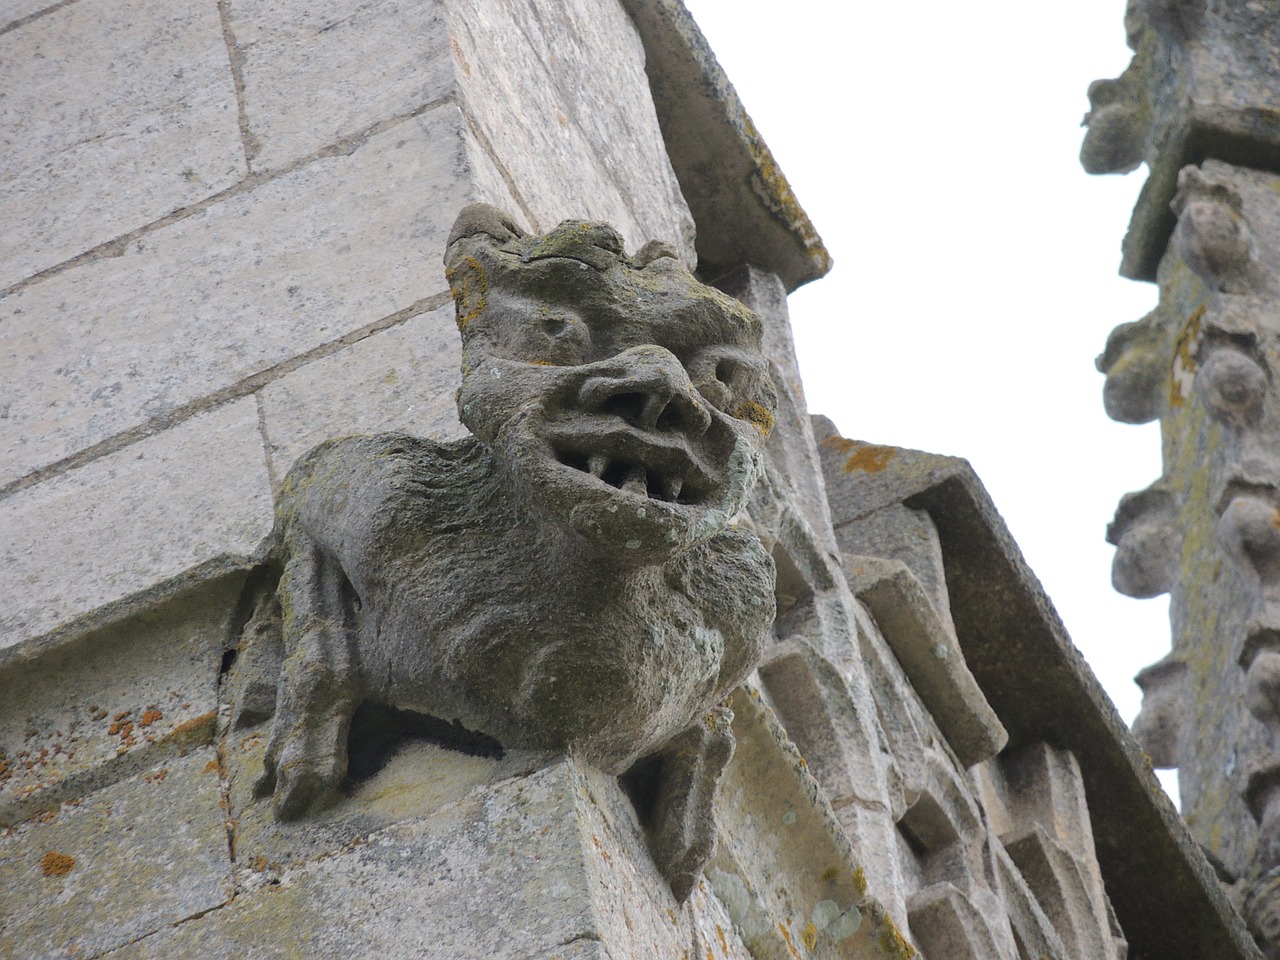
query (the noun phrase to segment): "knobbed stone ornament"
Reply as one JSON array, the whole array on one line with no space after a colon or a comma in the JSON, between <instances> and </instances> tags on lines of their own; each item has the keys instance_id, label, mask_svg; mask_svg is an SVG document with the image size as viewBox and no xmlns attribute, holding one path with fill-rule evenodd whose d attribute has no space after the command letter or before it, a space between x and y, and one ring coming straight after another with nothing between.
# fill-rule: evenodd
<instances>
[{"instance_id":1,"label":"knobbed stone ornament","mask_svg":"<svg viewBox=\"0 0 1280 960\"><path fill-rule=\"evenodd\" d=\"M463 342L460 418L475 437L448 444L397 433L331 439L302 458L283 482L271 550L283 570L279 585L284 661L259 794L271 794L278 819L298 819L335 802L346 778L351 717L365 704L428 715L502 745L567 753L614 774L646 770L651 849L678 899L686 898L714 848L713 793L734 746L724 699L754 669L774 618L774 563L755 537L734 526L758 475L776 401L761 349L761 322L740 303L696 281L667 246L652 242L628 258L619 235L606 224L568 220L543 236L528 236L493 206L475 205L461 211L444 256Z\"/></svg>"}]
</instances>

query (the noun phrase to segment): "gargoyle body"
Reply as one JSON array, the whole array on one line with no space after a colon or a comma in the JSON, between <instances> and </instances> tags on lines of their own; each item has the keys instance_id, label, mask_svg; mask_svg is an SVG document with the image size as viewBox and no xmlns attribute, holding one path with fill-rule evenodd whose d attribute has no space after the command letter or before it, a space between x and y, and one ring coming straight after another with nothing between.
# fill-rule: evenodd
<instances>
[{"instance_id":1,"label":"gargoyle body","mask_svg":"<svg viewBox=\"0 0 1280 960\"><path fill-rule=\"evenodd\" d=\"M324 443L295 464L282 486L273 548L284 568L279 587L285 656L261 790L272 793L279 818L294 819L335 801L346 776L350 718L367 701L450 721L504 745L566 752L619 775L643 759L659 772L650 837L656 860L680 899L688 895L713 847L710 801L733 746L724 699L758 661L774 615L772 561L755 537L733 526L757 475L774 404L756 317L735 301L698 283L665 248L651 243L628 259L617 234L605 224L568 221L544 236L528 237L495 208L476 205L459 215L445 258L465 349L459 413L475 437L446 445L399 433L343 438Z\"/></svg>"}]
</instances>

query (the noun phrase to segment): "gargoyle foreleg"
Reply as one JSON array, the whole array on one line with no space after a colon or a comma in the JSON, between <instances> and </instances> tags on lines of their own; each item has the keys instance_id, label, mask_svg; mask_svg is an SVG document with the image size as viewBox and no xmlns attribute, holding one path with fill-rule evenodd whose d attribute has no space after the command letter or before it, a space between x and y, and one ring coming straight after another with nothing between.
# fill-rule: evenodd
<instances>
[{"instance_id":1,"label":"gargoyle foreleg","mask_svg":"<svg viewBox=\"0 0 1280 960\"><path fill-rule=\"evenodd\" d=\"M654 860L680 903L686 901L714 852L716 832L713 805L721 775L732 756L735 743L731 728L733 712L726 704L713 708L696 724L675 737L661 750L659 780L651 827L651 844Z\"/></svg>"},{"instance_id":2,"label":"gargoyle foreleg","mask_svg":"<svg viewBox=\"0 0 1280 960\"><path fill-rule=\"evenodd\" d=\"M289 555L278 590L284 614L283 629L286 655L279 687L275 716L257 793L273 793L274 813L279 820L291 820L334 803L347 774L347 738L352 717L362 694L358 666L355 662L356 628L359 600L339 564L303 533L291 535Z\"/></svg>"}]
</instances>

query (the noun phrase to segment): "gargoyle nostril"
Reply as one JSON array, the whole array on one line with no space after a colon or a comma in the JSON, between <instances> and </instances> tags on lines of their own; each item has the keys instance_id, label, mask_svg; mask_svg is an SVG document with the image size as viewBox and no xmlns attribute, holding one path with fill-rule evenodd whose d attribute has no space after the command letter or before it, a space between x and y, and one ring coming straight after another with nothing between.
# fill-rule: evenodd
<instances>
[{"instance_id":1,"label":"gargoyle nostril","mask_svg":"<svg viewBox=\"0 0 1280 960\"><path fill-rule=\"evenodd\" d=\"M643 426L647 409L652 405L652 398L638 392L619 392L607 397L602 405L602 412L618 416L633 426Z\"/></svg>"}]
</instances>

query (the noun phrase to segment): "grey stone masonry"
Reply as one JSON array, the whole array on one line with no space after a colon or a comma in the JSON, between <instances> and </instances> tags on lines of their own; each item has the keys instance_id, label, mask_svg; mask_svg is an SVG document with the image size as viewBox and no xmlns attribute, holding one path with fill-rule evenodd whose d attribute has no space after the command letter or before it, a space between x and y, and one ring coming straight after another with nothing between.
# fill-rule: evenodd
<instances>
[{"instance_id":1,"label":"grey stone masonry","mask_svg":"<svg viewBox=\"0 0 1280 960\"><path fill-rule=\"evenodd\" d=\"M448 226L463 204L481 199L511 209L530 230L553 226L561 217L591 215L617 223L633 250L654 236L674 245L693 266L693 224L671 165L645 77L641 36L621 5L570 0L533 8L500 0L344 5L253 0L152 7L78 0L59 4L10 3L0 14L0 54L12 92L0 110L0 221L22 225L0 240L0 511L3 644L20 644L171 577L252 553L248 528L229 523L216 491L201 536L185 538L159 520L166 510L192 509L161 497L144 506L135 502L144 485L172 481L123 465L165 449L166 477L207 475L241 497L240 518L260 509L261 450L246 461L247 433L221 451L182 440L184 426L233 407L265 437L267 476L277 483L299 452L328 436L357 429L399 427L443 439L459 428L450 398L457 384L457 347L447 323L426 320L448 294L439 259ZM52 536L69 554L58 568L38 548ZM364 399L371 377L381 401Z\"/></svg>"},{"instance_id":2,"label":"grey stone masonry","mask_svg":"<svg viewBox=\"0 0 1280 960\"><path fill-rule=\"evenodd\" d=\"M246 165L237 118L236 96L217 5L176 0L153 3L82 0L53 11L29 25L0 34L0 63L5 64L5 95L0 102L0 224L0 290L234 185L246 175Z\"/></svg>"},{"instance_id":3,"label":"grey stone masonry","mask_svg":"<svg viewBox=\"0 0 1280 960\"><path fill-rule=\"evenodd\" d=\"M246 398L183 422L178 426L0 501L0 570L4 571L6 603L0 613L0 650L64 625L88 611L178 577L189 569L221 559L244 563L270 529L272 516L271 492L255 400Z\"/></svg>"}]
</instances>

